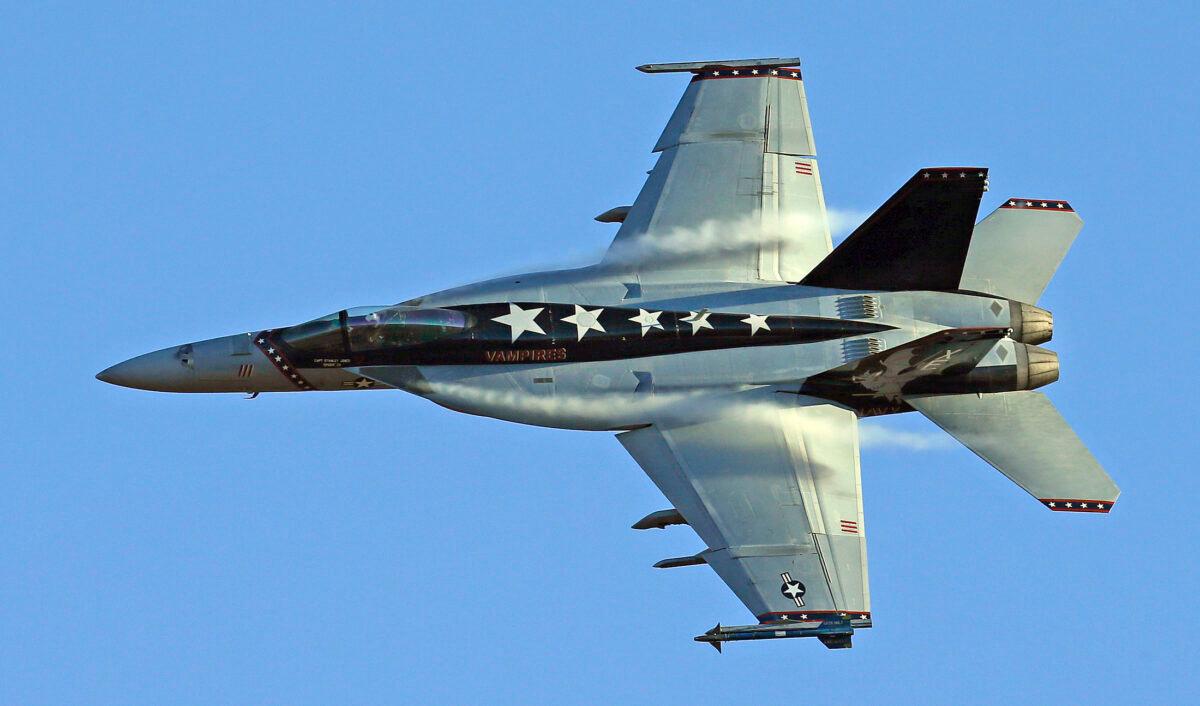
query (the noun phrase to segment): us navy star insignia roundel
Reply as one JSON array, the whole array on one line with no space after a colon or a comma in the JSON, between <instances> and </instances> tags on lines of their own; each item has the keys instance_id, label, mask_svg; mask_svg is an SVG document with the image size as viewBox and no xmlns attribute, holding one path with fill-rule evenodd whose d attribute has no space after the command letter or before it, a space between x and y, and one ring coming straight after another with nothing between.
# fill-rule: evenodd
<instances>
[{"instance_id":1,"label":"us navy star insignia roundel","mask_svg":"<svg viewBox=\"0 0 1200 706\"><path fill-rule=\"evenodd\" d=\"M789 572L784 572L780 575L784 583L781 585L781 593L786 597L794 601L797 607L802 607L805 605L802 598L806 592L806 588L803 583L792 579Z\"/></svg>"}]
</instances>

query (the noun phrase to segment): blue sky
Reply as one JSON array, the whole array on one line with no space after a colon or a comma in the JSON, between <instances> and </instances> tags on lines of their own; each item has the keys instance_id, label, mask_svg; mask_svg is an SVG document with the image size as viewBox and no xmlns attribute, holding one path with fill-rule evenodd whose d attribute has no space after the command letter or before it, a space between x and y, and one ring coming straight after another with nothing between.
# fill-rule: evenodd
<instances>
[{"instance_id":1,"label":"blue sky","mask_svg":"<svg viewBox=\"0 0 1200 706\"><path fill-rule=\"evenodd\" d=\"M628 702L1025 703L1194 701L1196 555L1195 305L1196 13L1194 6L907 4L902 11L868 4L721 4L333 6L50 3L37 10L9 4L0 27L0 293L7 308L0 420L0 703L200 704ZM632 71L640 62L802 55L829 205L868 213L922 165L979 164L992 168L984 214L1010 195L1068 199L1087 225L1041 302L1055 312L1063 378L1048 391L1125 491L1110 517L1051 514L965 450L948 443L919 451L887 445L863 449L863 470L875 622L850 651L830 652L813 640L734 645L721 656L690 639L717 622L740 623L751 616L708 569L651 570L652 562L701 548L687 528L637 534L628 524L666 503L610 435L544 430L459 415L399 393L171 397L99 384L95 371L135 354L184 341L297 322L350 305L384 304L504 272L576 262L602 250L614 232L590 217L633 198L654 158L649 151L686 81ZM924 436L939 432L909 415L867 423Z\"/></svg>"}]
</instances>

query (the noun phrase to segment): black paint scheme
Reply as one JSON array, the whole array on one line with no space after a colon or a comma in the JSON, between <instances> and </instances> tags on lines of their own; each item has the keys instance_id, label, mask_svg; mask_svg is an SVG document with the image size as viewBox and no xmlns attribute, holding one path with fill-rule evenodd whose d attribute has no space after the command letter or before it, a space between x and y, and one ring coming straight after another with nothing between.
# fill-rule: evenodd
<instances>
[{"instance_id":1,"label":"black paint scheme","mask_svg":"<svg viewBox=\"0 0 1200 706\"><path fill-rule=\"evenodd\" d=\"M987 169L979 167L927 168L917 173L804 278L803 285L839 289L914 290L957 291L961 279L982 195L987 187Z\"/></svg>"},{"instance_id":2,"label":"black paint scheme","mask_svg":"<svg viewBox=\"0 0 1200 706\"><path fill-rule=\"evenodd\" d=\"M662 311L657 319L662 328L644 328L634 320L640 309L604 307L597 318L604 331L588 330L580 340L576 324L562 320L576 313L575 304L516 303L523 310L541 309L533 320L545 333L525 331L513 342L511 326L494 320L510 313L509 302L433 309L401 306L380 308L356 316L356 310L347 310L296 326L264 332L273 344L279 345L297 368L348 367L372 365L428 365L584 362L741 347L783 345L816 342L878 332L895 327L868 322L817 317L770 315L765 319L770 330L753 330L744 314L700 312L711 327L694 328L686 319L698 315L690 311Z\"/></svg>"},{"instance_id":3,"label":"black paint scheme","mask_svg":"<svg viewBox=\"0 0 1200 706\"><path fill-rule=\"evenodd\" d=\"M1019 368L1018 364L978 367L980 362L1000 339L1004 338L1012 331L1006 327L946 329L894 348L859 359L807 379L798 392L839 402L856 410L861 417L907 411L913 409L901 399L907 395L980 393L1019 390Z\"/></svg>"}]
</instances>

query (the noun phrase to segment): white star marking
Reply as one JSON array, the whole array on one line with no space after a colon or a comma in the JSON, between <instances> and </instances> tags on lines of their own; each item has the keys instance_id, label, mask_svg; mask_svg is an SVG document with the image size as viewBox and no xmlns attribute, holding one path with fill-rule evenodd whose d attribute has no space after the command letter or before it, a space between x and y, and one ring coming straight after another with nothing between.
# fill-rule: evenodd
<instances>
[{"instance_id":1,"label":"white star marking","mask_svg":"<svg viewBox=\"0 0 1200 706\"><path fill-rule=\"evenodd\" d=\"M751 327L751 337L759 330L771 331L766 321L768 317L750 314L745 318L740 321L747 324Z\"/></svg>"},{"instance_id":2,"label":"white star marking","mask_svg":"<svg viewBox=\"0 0 1200 706\"><path fill-rule=\"evenodd\" d=\"M1087 508L1088 506L1088 504L1086 503L1082 503L1081 506L1083 508Z\"/></svg>"},{"instance_id":3,"label":"white star marking","mask_svg":"<svg viewBox=\"0 0 1200 706\"><path fill-rule=\"evenodd\" d=\"M778 71L776 70L771 70L770 73L772 75L778 75Z\"/></svg>"},{"instance_id":4,"label":"white star marking","mask_svg":"<svg viewBox=\"0 0 1200 706\"><path fill-rule=\"evenodd\" d=\"M275 353L275 349L273 347L268 349L268 354L273 354Z\"/></svg>"},{"instance_id":5,"label":"white star marking","mask_svg":"<svg viewBox=\"0 0 1200 706\"><path fill-rule=\"evenodd\" d=\"M1050 502L1048 503L1049 507L1056 507L1056 503L1054 502Z\"/></svg>"},{"instance_id":6,"label":"white star marking","mask_svg":"<svg viewBox=\"0 0 1200 706\"><path fill-rule=\"evenodd\" d=\"M1064 208L1064 204L1062 203L1058 203L1056 207L1060 209Z\"/></svg>"},{"instance_id":7,"label":"white star marking","mask_svg":"<svg viewBox=\"0 0 1200 706\"><path fill-rule=\"evenodd\" d=\"M590 311L578 305L574 305L574 315L563 317L562 321L574 324L577 328L577 340L581 340L588 331L593 330L603 333L606 331L598 321L598 317L602 312L604 308L600 308Z\"/></svg>"},{"instance_id":8,"label":"white star marking","mask_svg":"<svg viewBox=\"0 0 1200 706\"><path fill-rule=\"evenodd\" d=\"M1073 505L1073 504L1068 502L1064 505L1069 508L1074 506Z\"/></svg>"},{"instance_id":9,"label":"white star marking","mask_svg":"<svg viewBox=\"0 0 1200 706\"><path fill-rule=\"evenodd\" d=\"M791 76L794 77L799 77L799 76L798 72L791 72Z\"/></svg>"},{"instance_id":10,"label":"white star marking","mask_svg":"<svg viewBox=\"0 0 1200 706\"><path fill-rule=\"evenodd\" d=\"M515 343L524 332L533 332L544 335L544 330L534 320L545 308L533 308L529 310L525 310L515 304L510 303L510 313L492 319L492 320L511 327L511 341Z\"/></svg>"},{"instance_id":11,"label":"white star marking","mask_svg":"<svg viewBox=\"0 0 1200 706\"><path fill-rule=\"evenodd\" d=\"M1010 206L1016 206L1016 202L1014 201L1009 201L1008 204Z\"/></svg>"},{"instance_id":12,"label":"white star marking","mask_svg":"<svg viewBox=\"0 0 1200 706\"><path fill-rule=\"evenodd\" d=\"M697 334L700 329L705 328L715 330L713 326L707 320L711 313L706 311L704 312L691 312L683 320L691 325L693 335Z\"/></svg>"},{"instance_id":13,"label":"white star marking","mask_svg":"<svg viewBox=\"0 0 1200 706\"><path fill-rule=\"evenodd\" d=\"M261 338L256 341L258 344L262 344L265 342L263 338L262 340Z\"/></svg>"},{"instance_id":14,"label":"white star marking","mask_svg":"<svg viewBox=\"0 0 1200 706\"><path fill-rule=\"evenodd\" d=\"M1096 506L1100 509L1104 509L1105 507L1105 505L1103 504L1099 504Z\"/></svg>"},{"instance_id":15,"label":"white star marking","mask_svg":"<svg viewBox=\"0 0 1200 706\"><path fill-rule=\"evenodd\" d=\"M659 321L662 312L651 312L643 309L639 309L639 314L628 319L641 325L641 335L644 337L650 329L655 329L664 330L663 326Z\"/></svg>"},{"instance_id":16,"label":"white star marking","mask_svg":"<svg viewBox=\"0 0 1200 706\"><path fill-rule=\"evenodd\" d=\"M752 75L756 75L760 72L756 69L751 71Z\"/></svg>"}]
</instances>

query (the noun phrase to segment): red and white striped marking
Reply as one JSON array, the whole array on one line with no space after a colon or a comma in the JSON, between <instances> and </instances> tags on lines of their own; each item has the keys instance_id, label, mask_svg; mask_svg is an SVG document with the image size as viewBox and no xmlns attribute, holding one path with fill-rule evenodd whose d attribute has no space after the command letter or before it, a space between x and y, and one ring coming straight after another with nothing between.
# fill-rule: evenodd
<instances>
[{"instance_id":1,"label":"red and white striped marking","mask_svg":"<svg viewBox=\"0 0 1200 706\"><path fill-rule=\"evenodd\" d=\"M841 530L846 533L853 534L859 534L858 522L844 519L840 521Z\"/></svg>"},{"instance_id":2,"label":"red and white striped marking","mask_svg":"<svg viewBox=\"0 0 1200 706\"><path fill-rule=\"evenodd\" d=\"M795 168L795 173L802 175L809 176L813 176L813 167L812 163L801 161L794 162Z\"/></svg>"}]
</instances>

